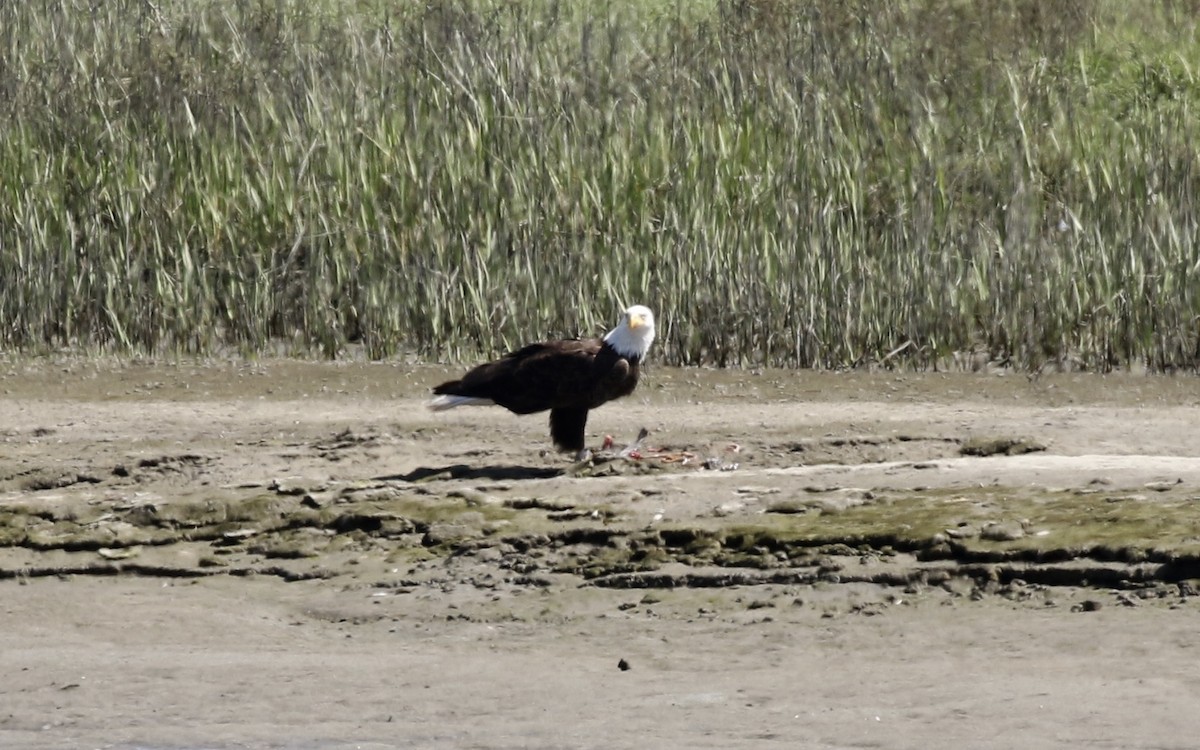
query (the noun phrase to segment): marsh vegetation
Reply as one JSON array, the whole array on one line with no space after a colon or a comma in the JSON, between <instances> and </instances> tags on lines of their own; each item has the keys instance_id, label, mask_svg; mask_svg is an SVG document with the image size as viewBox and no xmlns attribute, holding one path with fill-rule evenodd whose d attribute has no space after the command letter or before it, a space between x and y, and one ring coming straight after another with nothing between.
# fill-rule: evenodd
<instances>
[{"instance_id":1,"label":"marsh vegetation","mask_svg":"<svg viewBox=\"0 0 1200 750\"><path fill-rule=\"evenodd\" d=\"M1200 359L1197 103L1196 2L885 0L723 0L700 3L540 3L491 0L325 3L272 0L177 2L41 0L0 5L0 246L0 346L35 351L66 348L162 354L277 351L335 357L355 346L368 357L470 358L542 336L594 333L629 301L651 304L662 322L660 362L798 367L942 366L963 354L1031 369L1053 362L1102 371L1119 367L1194 368Z\"/></svg>"}]
</instances>

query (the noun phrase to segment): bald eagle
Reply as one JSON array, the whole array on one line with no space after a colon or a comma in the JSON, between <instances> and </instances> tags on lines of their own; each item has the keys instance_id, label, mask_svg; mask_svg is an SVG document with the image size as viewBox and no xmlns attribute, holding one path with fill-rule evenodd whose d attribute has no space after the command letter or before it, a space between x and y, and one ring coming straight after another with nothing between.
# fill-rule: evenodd
<instances>
[{"instance_id":1,"label":"bald eagle","mask_svg":"<svg viewBox=\"0 0 1200 750\"><path fill-rule=\"evenodd\" d=\"M655 336L654 316L646 306L636 305L625 310L618 325L601 339L571 339L530 344L497 360L476 366L460 379L445 382L432 389L435 396L428 405L431 410L439 411L465 405L499 405L517 414L529 414L549 410L550 437L560 450L574 452L578 458L585 455L585 429L589 411L607 402L631 394L638 383L640 367Z\"/></svg>"}]
</instances>

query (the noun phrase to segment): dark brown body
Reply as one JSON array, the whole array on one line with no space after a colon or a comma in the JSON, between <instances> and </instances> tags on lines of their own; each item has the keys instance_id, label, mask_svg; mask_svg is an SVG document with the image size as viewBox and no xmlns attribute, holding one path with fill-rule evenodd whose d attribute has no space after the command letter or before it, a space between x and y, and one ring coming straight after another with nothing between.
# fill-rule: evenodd
<instances>
[{"instance_id":1,"label":"dark brown body","mask_svg":"<svg viewBox=\"0 0 1200 750\"><path fill-rule=\"evenodd\" d=\"M637 360L620 356L609 344L597 339L558 341L529 345L498 360L477 366L460 379L443 383L434 388L435 394L489 399L517 414L526 414L550 410L551 438L561 450L580 451L584 448L586 424L589 410L633 392L639 379L639 364Z\"/></svg>"}]
</instances>

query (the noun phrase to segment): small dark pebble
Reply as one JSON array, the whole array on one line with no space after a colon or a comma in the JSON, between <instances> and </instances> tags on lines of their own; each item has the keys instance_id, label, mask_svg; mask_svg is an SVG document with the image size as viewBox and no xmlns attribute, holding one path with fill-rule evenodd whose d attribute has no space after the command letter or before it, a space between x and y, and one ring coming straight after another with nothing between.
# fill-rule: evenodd
<instances>
[{"instance_id":1,"label":"small dark pebble","mask_svg":"<svg viewBox=\"0 0 1200 750\"><path fill-rule=\"evenodd\" d=\"M1072 612L1091 612L1098 611L1102 606L1099 601L1091 600L1086 600L1072 607Z\"/></svg>"},{"instance_id":2,"label":"small dark pebble","mask_svg":"<svg viewBox=\"0 0 1200 750\"><path fill-rule=\"evenodd\" d=\"M632 666L623 658L618 661L618 665L619 670L624 671L628 671Z\"/></svg>"},{"instance_id":3,"label":"small dark pebble","mask_svg":"<svg viewBox=\"0 0 1200 750\"><path fill-rule=\"evenodd\" d=\"M123 464L118 464L113 468L112 473L114 476L121 477L128 477L130 474L129 469Z\"/></svg>"}]
</instances>

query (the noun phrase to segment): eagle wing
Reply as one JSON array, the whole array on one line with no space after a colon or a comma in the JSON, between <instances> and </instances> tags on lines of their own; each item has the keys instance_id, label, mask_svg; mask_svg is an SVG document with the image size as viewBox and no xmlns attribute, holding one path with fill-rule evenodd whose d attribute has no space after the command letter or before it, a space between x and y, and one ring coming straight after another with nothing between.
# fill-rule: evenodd
<instances>
[{"instance_id":1,"label":"eagle wing","mask_svg":"<svg viewBox=\"0 0 1200 750\"><path fill-rule=\"evenodd\" d=\"M435 394L455 395L489 399L519 414L531 413L554 408L589 408L597 380L596 357L601 348L599 340L565 340L528 345L497 360L477 366L459 380L441 384L434 389Z\"/></svg>"}]
</instances>

